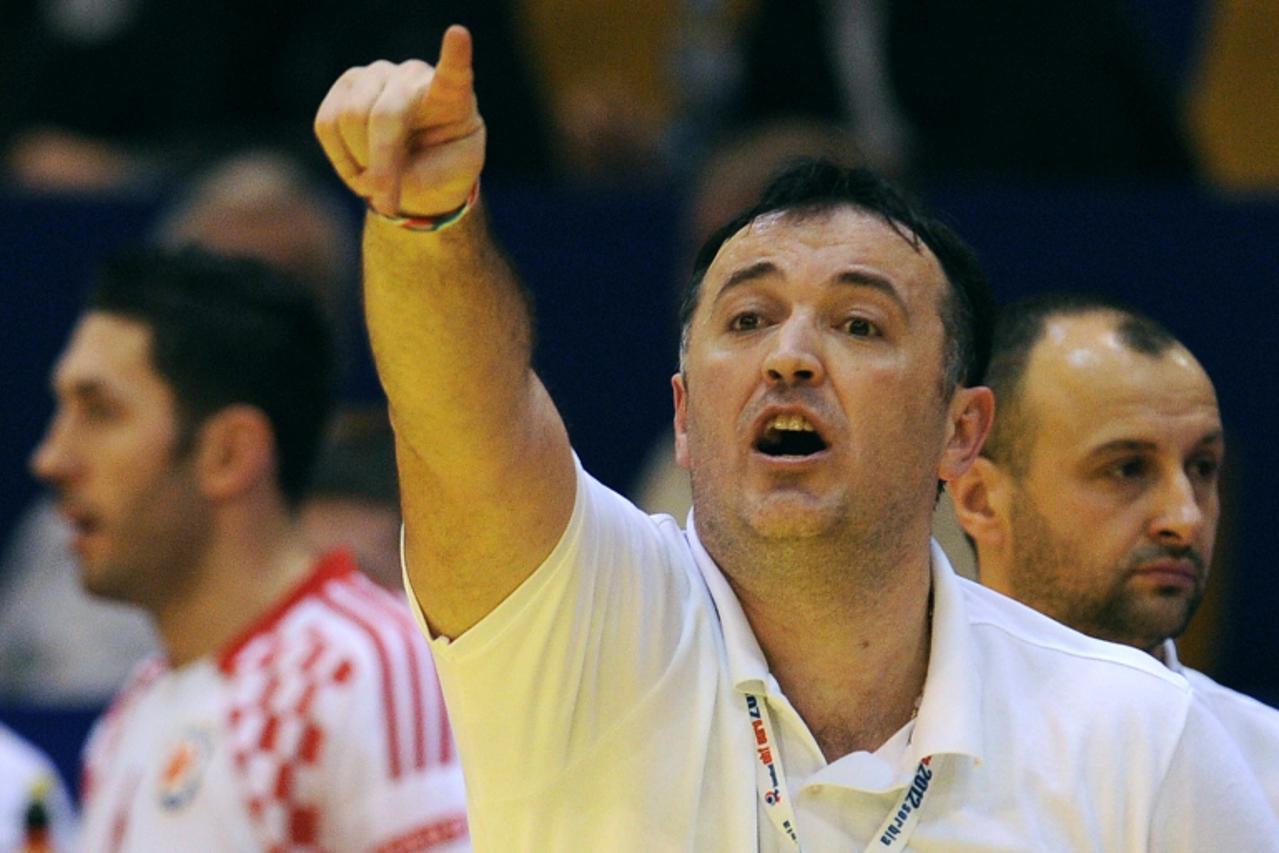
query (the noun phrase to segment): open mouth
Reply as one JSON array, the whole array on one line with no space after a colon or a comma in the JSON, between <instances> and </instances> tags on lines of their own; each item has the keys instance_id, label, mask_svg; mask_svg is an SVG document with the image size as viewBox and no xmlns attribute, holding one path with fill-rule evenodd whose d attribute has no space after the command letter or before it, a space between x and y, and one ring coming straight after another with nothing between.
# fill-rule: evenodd
<instances>
[{"instance_id":1,"label":"open mouth","mask_svg":"<svg viewBox=\"0 0 1279 853\"><path fill-rule=\"evenodd\" d=\"M771 457L799 457L808 456L825 450L828 445L808 420L797 414L777 415L769 421L763 433L754 445L756 450Z\"/></svg>"}]
</instances>

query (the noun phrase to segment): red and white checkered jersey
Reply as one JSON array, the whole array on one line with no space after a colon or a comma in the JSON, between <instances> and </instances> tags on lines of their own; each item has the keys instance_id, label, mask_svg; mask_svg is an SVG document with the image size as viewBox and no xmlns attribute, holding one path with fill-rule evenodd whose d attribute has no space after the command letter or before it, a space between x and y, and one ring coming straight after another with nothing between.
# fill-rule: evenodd
<instances>
[{"instance_id":1,"label":"red and white checkered jersey","mask_svg":"<svg viewBox=\"0 0 1279 853\"><path fill-rule=\"evenodd\" d=\"M81 851L364 851L449 853L469 849L462 778L430 654L403 602L359 574L349 554L336 552L323 558L310 577L217 657L209 656L174 670L158 660L143 664L94 729L86 751Z\"/></svg>"}]
</instances>

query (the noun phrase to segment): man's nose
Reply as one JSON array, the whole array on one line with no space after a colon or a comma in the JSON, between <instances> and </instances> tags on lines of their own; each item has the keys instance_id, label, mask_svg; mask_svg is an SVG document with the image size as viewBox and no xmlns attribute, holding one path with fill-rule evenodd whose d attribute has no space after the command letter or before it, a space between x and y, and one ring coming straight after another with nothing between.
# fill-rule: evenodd
<instances>
[{"instance_id":1,"label":"man's nose","mask_svg":"<svg viewBox=\"0 0 1279 853\"><path fill-rule=\"evenodd\" d=\"M1192 544L1202 531L1206 519L1201 501L1202 496L1197 490L1186 472L1179 470L1162 481L1156 507L1150 523L1150 534L1156 541Z\"/></svg>"},{"instance_id":2,"label":"man's nose","mask_svg":"<svg viewBox=\"0 0 1279 853\"><path fill-rule=\"evenodd\" d=\"M800 315L792 315L778 327L771 341L771 347L763 363L765 377L770 383L791 385L798 384L815 384L821 382L824 376L820 337L810 318Z\"/></svg>"},{"instance_id":3,"label":"man's nose","mask_svg":"<svg viewBox=\"0 0 1279 853\"><path fill-rule=\"evenodd\" d=\"M29 468L36 478L48 483L54 483L66 479L72 471L73 461L66 439L65 430L60 418L55 416L50 422L45 432L29 457Z\"/></svg>"}]
</instances>

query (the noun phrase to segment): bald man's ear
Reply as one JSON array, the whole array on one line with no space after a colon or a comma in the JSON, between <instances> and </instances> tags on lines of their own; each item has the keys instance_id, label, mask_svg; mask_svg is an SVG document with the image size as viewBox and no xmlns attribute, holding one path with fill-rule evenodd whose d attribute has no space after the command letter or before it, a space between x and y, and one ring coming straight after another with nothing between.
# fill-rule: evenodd
<instances>
[{"instance_id":1,"label":"bald man's ear","mask_svg":"<svg viewBox=\"0 0 1279 853\"><path fill-rule=\"evenodd\" d=\"M978 457L965 473L948 484L958 521L980 550L984 548L1000 548L1007 543L1007 515L1009 482L1006 473L986 457Z\"/></svg>"},{"instance_id":2,"label":"bald man's ear","mask_svg":"<svg viewBox=\"0 0 1279 853\"><path fill-rule=\"evenodd\" d=\"M197 474L202 492L213 501L233 499L259 486L265 479L274 475L276 460L274 432L265 413L254 406L238 404L228 406L206 419L200 430L196 458Z\"/></svg>"}]
</instances>

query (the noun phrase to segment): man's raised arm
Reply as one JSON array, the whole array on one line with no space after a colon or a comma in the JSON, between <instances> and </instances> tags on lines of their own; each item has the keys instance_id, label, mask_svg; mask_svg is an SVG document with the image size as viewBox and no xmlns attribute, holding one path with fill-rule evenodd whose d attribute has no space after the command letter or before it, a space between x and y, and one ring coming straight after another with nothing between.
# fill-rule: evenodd
<instances>
[{"instance_id":1,"label":"man's raised arm","mask_svg":"<svg viewBox=\"0 0 1279 853\"><path fill-rule=\"evenodd\" d=\"M555 545L571 514L575 491L571 452L561 419L531 367L531 318L521 287L490 236L480 206L441 231L411 230L370 213L363 233L365 308L378 371L389 398L396 435L406 533L406 563L416 592L434 632L456 637L492 610L538 566ZM437 66L414 60L395 65L384 61L346 71L332 87L316 114L315 131L328 157L347 186L380 213L432 219L462 209L478 179L484 160L485 129L474 95L470 33L455 25L445 33Z\"/></svg>"}]
</instances>

